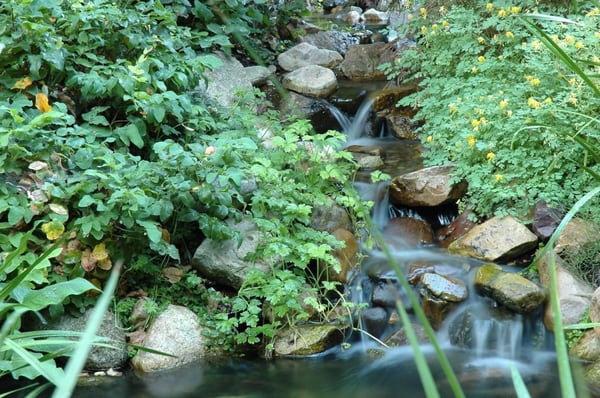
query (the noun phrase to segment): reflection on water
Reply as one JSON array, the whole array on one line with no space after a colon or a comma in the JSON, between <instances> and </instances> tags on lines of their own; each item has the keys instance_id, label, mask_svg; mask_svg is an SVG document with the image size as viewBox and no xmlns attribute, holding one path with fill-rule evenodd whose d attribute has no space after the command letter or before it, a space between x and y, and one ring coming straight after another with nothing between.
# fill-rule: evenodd
<instances>
[{"instance_id":1,"label":"reflection on water","mask_svg":"<svg viewBox=\"0 0 600 398\"><path fill-rule=\"evenodd\" d=\"M78 388L73 397L97 398L105 397L158 398L224 397L267 398L271 397L306 398L318 397L337 398L354 398L425 397L417 371L414 365L412 352L408 347L391 349L380 357L374 359L362 350L337 355L333 358L298 360L277 359L272 361L238 360L217 364L198 363L181 369L142 375L129 374L124 377L109 380L108 384L97 387ZM454 349L447 349L447 354L463 386L467 397L495 397L502 398L515 396L510 373L510 365L516 366L525 382L532 397L559 398L560 393L554 355L550 353L537 353L526 360L518 361L500 358L474 358L470 351ZM430 348L425 345L424 350L430 364L434 378L442 397L452 396L452 392Z\"/></svg>"}]
</instances>

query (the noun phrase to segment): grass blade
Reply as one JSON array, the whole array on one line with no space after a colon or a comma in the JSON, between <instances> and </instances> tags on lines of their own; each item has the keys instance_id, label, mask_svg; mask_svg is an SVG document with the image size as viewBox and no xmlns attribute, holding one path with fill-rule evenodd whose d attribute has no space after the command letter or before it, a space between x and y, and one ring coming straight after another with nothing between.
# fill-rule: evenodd
<instances>
[{"instance_id":1,"label":"grass blade","mask_svg":"<svg viewBox=\"0 0 600 398\"><path fill-rule=\"evenodd\" d=\"M532 398L528 391L526 386L515 364L510 363L511 374L514 388L518 398Z\"/></svg>"}]
</instances>

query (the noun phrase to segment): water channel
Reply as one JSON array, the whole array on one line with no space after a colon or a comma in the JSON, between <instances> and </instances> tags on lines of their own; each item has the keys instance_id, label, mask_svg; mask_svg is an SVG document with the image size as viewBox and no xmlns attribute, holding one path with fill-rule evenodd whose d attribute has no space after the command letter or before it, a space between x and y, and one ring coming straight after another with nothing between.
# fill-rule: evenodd
<instances>
[{"instance_id":1,"label":"water channel","mask_svg":"<svg viewBox=\"0 0 600 398\"><path fill-rule=\"evenodd\" d=\"M229 397L352 398L425 397L410 347L400 346L384 350L374 341L358 333L349 338L349 346L339 346L317 357L298 359L276 359L268 361L260 359L234 359L194 364L177 370L146 374L125 373L124 377L104 378L100 384L78 388L73 396L86 398L115 397L143 398ZM527 316L508 314L495 307L494 303L470 291L469 299L450 315L438 330L438 337L468 397L516 397L511 374L511 365L517 368L532 397L561 397L553 345L553 336L544 329L540 312ZM392 176L420 167L419 143L395 139L384 132L364 138L362 131L372 114L368 97L353 117L349 117L332 105L327 106L342 130L349 134L348 145L378 145L386 149L383 156L391 159L385 166L393 169ZM403 268L416 260L426 261L443 270L444 274L462 279L469 285L478 264L466 259L452 257L433 247L422 249L400 241L392 245L394 257ZM355 301L368 300L368 280L373 275L393 281L395 277L381 253L371 252L349 288ZM386 185L358 182L357 187L366 198L377 200L373 216L379 228L384 229L390 219L408 210L391 207L386 199ZM442 398L453 394L430 346L424 342L423 348ZM439 214L439 224L449 223L451 215ZM457 331L464 323L470 326Z\"/></svg>"}]
</instances>

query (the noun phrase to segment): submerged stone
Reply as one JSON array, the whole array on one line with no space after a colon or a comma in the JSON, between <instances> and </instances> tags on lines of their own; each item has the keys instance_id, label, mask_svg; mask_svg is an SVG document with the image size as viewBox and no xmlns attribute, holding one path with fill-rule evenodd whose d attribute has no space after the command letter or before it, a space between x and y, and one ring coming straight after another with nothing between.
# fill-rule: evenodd
<instances>
[{"instance_id":1,"label":"submerged stone","mask_svg":"<svg viewBox=\"0 0 600 398\"><path fill-rule=\"evenodd\" d=\"M421 278L421 283L434 295L439 298L447 301L456 302L464 301L468 296L468 292L464 282L458 279L434 273L425 273Z\"/></svg>"}]
</instances>

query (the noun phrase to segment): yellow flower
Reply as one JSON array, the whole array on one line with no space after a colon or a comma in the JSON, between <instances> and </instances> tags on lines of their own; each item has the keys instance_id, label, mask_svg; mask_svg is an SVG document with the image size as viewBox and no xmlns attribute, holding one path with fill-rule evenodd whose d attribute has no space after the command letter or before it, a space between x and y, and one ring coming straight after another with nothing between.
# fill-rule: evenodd
<instances>
[{"instance_id":1,"label":"yellow flower","mask_svg":"<svg viewBox=\"0 0 600 398\"><path fill-rule=\"evenodd\" d=\"M496 174L495 177L496 182L498 182L502 180L503 180L504 176L501 174Z\"/></svg>"},{"instance_id":2,"label":"yellow flower","mask_svg":"<svg viewBox=\"0 0 600 398\"><path fill-rule=\"evenodd\" d=\"M476 119L472 119L474 120L471 120L471 124L473 128L474 131L477 131L479 127L480 123L480 121Z\"/></svg>"},{"instance_id":3,"label":"yellow flower","mask_svg":"<svg viewBox=\"0 0 600 398\"><path fill-rule=\"evenodd\" d=\"M421 32L423 35L427 34L428 29L427 28L424 24L422 27L421 25Z\"/></svg>"},{"instance_id":4,"label":"yellow flower","mask_svg":"<svg viewBox=\"0 0 600 398\"><path fill-rule=\"evenodd\" d=\"M531 45L534 50L537 51L542 47L542 43L540 41L536 40L535 40L531 42Z\"/></svg>"},{"instance_id":5,"label":"yellow flower","mask_svg":"<svg viewBox=\"0 0 600 398\"><path fill-rule=\"evenodd\" d=\"M433 138L431 135L426 138L426 142L429 143L433 142Z\"/></svg>"},{"instance_id":6,"label":"yellow flower","mask_svg":"<svg viewBox=\"0 0 600 398\"><path fill-rule=\"evenodd\" d=\"M498 16L502 18L506 16L507 14L506 10L502 9L498 11Z\"/></svg>"},{"instance_id":7,"label":"yellow flower","mask_svg":"<svg viewBox=\"0 0 600 398\"><path fill-rule=\"evenodd\" d=\"M438 10L441 15L445 15L447 11L445 7L446 6L440 6Z\"/></svg>"},{"instance_id":8,"label":"yellow flower","mask_svg":"<svg viewBox=\"0 0 600 398\"><path fill-rule=\"evenodd\" d=\"M506 115L509 117L511 117L513 113L513 112L512 110L508 110L507 112L506 110Z\"/></svg>"},{"instance_id":9,"label":"yellow flower","mask_svg":"<svg viewBox=\"0 0 600 398\"><path fill-rule=\"evenodd\" d=\"M471 70L471 73L474 74L478 73L478 69L477 67L473 67Z\"/></svg>"},{"instance_id":10,"label":"yellow flower","mask_svg":"<svg viewBox=\"0 0 600 398\"><path fill-rule=\"evenodd\" d=\"M539 109L541 105L540 102L539 102L532 97L529 97L527 101L528 106L529 106L534 109Z\"/></svg>"},{"instance_id":11,"label":"yellow flower","mask_svg":"<svg viewBox=\"0 0 600 398\"><path fill-rule=\"evenodd\" d=\"M565 37L565 41L569 44L573 44L575 43L575 39L574 36L570 35L566 35Z\"/></svg>"},{"instance_id":12,"label":"yellow flower","mask_svg":"<svg viewBox=\"0 0 600 398\"><path fill-rule=\"evenodd\" d=\"M478 41L479 44L481 44L485 43L485 39L482 37L478 37L477 41Z\"/></svg>"},{"instance_id":13,"label":"yellow flower","mask_svg":"<svg viewBox=\"0 0 600 398\"><path fill-rule=\"evenodd\" d=\"M476 141L475 137L472 135L468 135L467 138L467 142L469 147L472 149L474 148Z\"/></svg>"},{"instance_id":14,"label":"yellow flower","mask_svg":"<svg viewBox=\"0 0 600 398\"><path fill-rule=\"evenodd\" d=\"M577 103L577 98L576 94L572 92L569 97L568 102L573 105L576 105Z\"/></svg>"},{"instance_id":15,"label":"yellow flower","mask_svg":"<svg viewBox=\"0 0 600 398\"><path fill-rule=\"evenodd\" d=\"M485 57L484 56L480 56L477 58L479 63L483 63L485 61Z\"/></svg>"},{"instance_id":16,"label":"yellow flower","mask_svg":"<svg viewBox=\"0 0 600 398\"><path fill-rule=\"evenodd\" d=\"M594 35L596 38L600 38L600 32L595 32Z\"/></svg>"},{"instance_id":17,"label":"yellow flower","mask_svg":"<svg viewBox=\"0 0 600 398\"><path fill-rule=\"evenodd\" d=\"M444 28L448 28L449 27L449 23L445 20L444 19L441 23Z\"/></svg>"},{"instance_id":18,"label":"yellow flower","mask_svg":"<svg viewBox=\"0 0 600 398\"><path fill-rule=\"evenodd\" d=\"M557 43L559 39L558 36L559 35L552 35L551 38L553 42Z\"/></svg>"},{"instance_id":19,"label":"yellow flower","mask_svg":"<svg viewBox=\"0 0 600 398\"><path fill-rule=\"evenodd\" d=\"M427 17L427 9L423 7L419 9L419 12L422 17L425 18Z\"/></svg>"},{"instance_id":20,"label":"yellow flower","mask_svg":"<svg viewBox=\"0 0 600 398\"><path fill-rule=\"evenodd\" d=\"M414 18L413 14L410 14L410 12L407 16L407 20L410 21L412 21Z\"/></svg>"},{"instance_id":21,"label":"yellow flower","mask_svg":"<svg viewBox=\"0 0 600 398\"><path fill-rule=\"evenodd\" d=\"M589 11L586 15L588 17L596 15L600 15L600 9L598 9L597 7Z\"/></svg>"},{"instance_id":22,"label":"yellow flower","mask_svg":"<svg viewBox=\"0 0 600 398\"><path fill-rule=\"evenodd\" d=\"M511 9L511 12L514 14L518 14L520 12L520 8L515 6L514 5Z\"/></svg>"},{"instance_id":23,"label":"yellow flower","mask_svg":"<svg viewBox=\"0 0 600 398\"><path fill-rule=\"evenodd\" d=\"M530 84L534 86L538 86L540 84L540 80L537 78L533 76L528 75L527 74L526 79Z\"/></svg>"},{"instance_id":24,"label":"yellow flower","mask_svg":"<svg viewBox=\"0 0 600 398\"><path fill-rule=\"evenodd\" d=\"M494 8L493 4L491 3L487 3L486 5L486 9L489 11L493 10Z\"/></svg>"},{"instance_id":25,"label":"yellow flower","mask_svg":"<svg viewBox=\"0 0 600 398\"><path fill-rule=\"evenodd\" d=\"M431 27L433 31L436 31L438 29L438 25L437 24L433 24Z\"/></svg>"},{"instance_id":26,"label":"yellow flower","mask_svg":"<svg viewBox=\"0 0 600 398\"><path fill-rule=\"evenodd\" d=\"M499 105L500 109L505 109L509 102L507 99L502 99L504 100L500 101Z\"/></svg>"},{"instance_id":27,"label":"yellow flower","mask_svg":"<svg viewBox=\"0 0 600 398\"><path fill-rule=\"evenodd\" d=\"M454 113L458 112L459 108L457 107L455 103L450 103L449 105L449 109L451 113L452 114L456 114Z\"/></svg>"},{"instance_id":28,"label":"yellow flower","mask_svg":"<svg viewBox=\"0 0 600 398\"><path fill-rule=\"evenodd\" d=\"M584 46L584 45L581 41L577 41L575 44L575 46L578 50L583 48Z\"/></svg>"},{"instance_id":29,"label":"yellow flower","mask_svg":"<svg viewBox=\"0 0 600 398\"><path fill-rule=\"evenodd\" d=\"M495 157L496 155L492 152L488 152L486 156L486 158L488 161L492 161Z\"/></svg>"},{"instance_id":30,"label":"yellow flower","mask_svg":"<svg viewBox=\"0 0 600 398\"><path fill-rule=\"evenodd\" d=\"M553 102L551 97L547 97L543 102L547 104L548 104Z\"/></svg>"},{"instance_id":31,"label":"yellow flower","mask_svg":"<svg viewBox=\"0 0 600 398\"><path fill-rule=\"evenodd\" d=\"M514 36L514 34L512 32L508 31L505 34L505 36L508 38L513 38Z\"/></svg>"}]
</instances>

